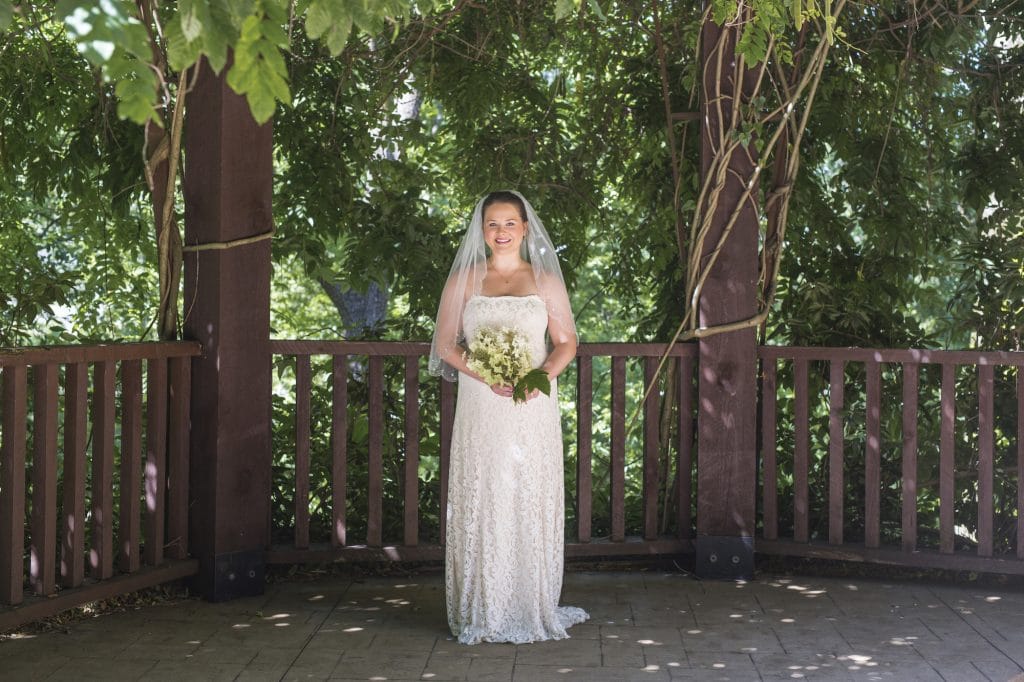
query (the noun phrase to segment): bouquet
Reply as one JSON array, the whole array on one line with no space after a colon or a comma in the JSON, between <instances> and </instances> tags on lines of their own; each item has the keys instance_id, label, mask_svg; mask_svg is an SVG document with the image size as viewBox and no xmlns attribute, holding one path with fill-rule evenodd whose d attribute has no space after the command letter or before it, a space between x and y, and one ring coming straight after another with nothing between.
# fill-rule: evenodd
<instances>
[{"instance_id":1,"label":"bouquet","mask_svg":"<svg viewBox=\"0 0 1024 682\"><path fill-rule=\"evenodd\" d=\"M517 403L525 402L527 392L537 389L550 396L550 381L546 372L540 368L532 369L532 361L527 338L520 330L508 327L494 328L485 327L478 330L468 347L465 356L468 368L480 375L488 385L500 384L513 386L513 400Z\"/></svg>"}]
</instances>

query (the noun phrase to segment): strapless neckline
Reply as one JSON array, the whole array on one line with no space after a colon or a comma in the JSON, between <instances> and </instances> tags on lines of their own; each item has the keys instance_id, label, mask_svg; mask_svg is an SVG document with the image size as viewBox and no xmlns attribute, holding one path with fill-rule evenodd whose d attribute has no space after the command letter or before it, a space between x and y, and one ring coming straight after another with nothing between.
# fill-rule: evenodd
<instances>
[{"instance_id":1,"label":"strapless neckline","mask_svg":"<svg viewBox=\"0 0 1024 682\"><path fill-rule=\"evenodd\" d=\"M515 299L540 298L539 294L533 293L534 294L520 295L504 295L490 296L479 294L473 294L470 298L497 299L506 299L510 298Z\"/></svg>"}]
</instances>

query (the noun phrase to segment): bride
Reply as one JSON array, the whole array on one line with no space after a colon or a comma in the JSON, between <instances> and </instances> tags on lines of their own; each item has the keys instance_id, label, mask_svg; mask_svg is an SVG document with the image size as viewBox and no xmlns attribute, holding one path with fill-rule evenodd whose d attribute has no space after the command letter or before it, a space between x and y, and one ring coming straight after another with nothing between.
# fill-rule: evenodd
<instances>
[{"instance_id":1,"label":"bride","mask_svg":"<svg viewBox=\"0 0 1024 682\"><path fill-rule=\"evenodd\" d=\"M461 643L496 642L522 643L568 637L566 628L589 618L583 609L558 605L562 585L564 536L563 449L556 379L575 357L577 337L568 297L552 241L529 203L516 191L491 192L477 204L441 297L430 357L430 372L459 383L451 446L445 571L447 612L450 629ZM550 396L533 389L523 404L513 402L511 385L489 385L467 366L463 351L479 329L515 327L530 341L532 367L544 369L551 381Z\"/></svg>"}]
</instances>

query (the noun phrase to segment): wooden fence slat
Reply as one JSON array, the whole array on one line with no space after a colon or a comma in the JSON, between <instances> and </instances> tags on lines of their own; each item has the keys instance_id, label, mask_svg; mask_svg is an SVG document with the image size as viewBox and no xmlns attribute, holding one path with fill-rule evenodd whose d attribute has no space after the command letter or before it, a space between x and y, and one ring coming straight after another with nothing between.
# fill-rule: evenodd
<instances>
[{"instance_id":1,"label":"wooden fence slat","mask_svg":"<svg viewBox=\"0 0 1024 682\"><path fill-rule=\"evenodd\" d=\"M369 436L368 489L367 544L372 547L380 547L382 543L382 500L383 496L382 483L383 419L383 356L371 356L369 360Z\"/></svg>"},{"instance_id":2,"label":"wooden fence slat","mask_svg":"<svg viewBox=\"0 0 1024 682\"><path fill-rule=\"evenodd\" d=\"M1024 368L1018 367L1016 379L1017 414L1017 524L1016 555L1018 559L1024 559Z\"/></svg>"},{"instance_id":3,"label":"wooden fence slat","mask_svg":"<svg viewBox=\"0 0 1024 682\"><path fill-rule=\"evenodd\" d=\"M169 408L167 462L167 537L166 554L173 559L183 559L188 556L189 458L189 434L191 367L191 358L176 357L169 360Z\"/></svg>"},{"instance_id":4,"label":"wooden fence slat","mask_svg":"<svg viewBox=\"0 0 1024 682\"><path fill-rule=\"evenodd\" d=\"M676 467L677 471L677 522L678 536L683 539L692 538L692 509L693 429L693 360L689 357L680 357L678 373L678 430L679 438Z\"/></svg>"},{"instance_id":5,"label":"wooden fence slat","mask_svg":"<svg viewBox=\"0 0 1024 682\"><path fill-rule=\"evenodd\" d=\"M59 367L55 363L32 366L34 389L34 447L32 465L32 508L29 559L30 582L35 593L42 596L49 596L55 592L55 579L57 536L57 425Z\"/></svg>"},{"instance_id":6,"label":"wooden fence slat","mask_svg":"<svg viewBox=\"0 0 1024 682\"><path fill-rule=\"evenodd\" d=\"M405 447L404 478L404 545L409 546L418 546L419 532L419 511L418 507L419 481L419 446L420 430L419 407L419 356L408 356L405 360L404 405L405 421L404 443Z\"/></svg>"},{"instance_id":7,"label":"wooden fence slat","mask_svg":"<svg viewBox=\"0 0 1024 682\"><path fill-rule=\"evenodd\" d=\"M167 359L161 358L147 361L147 401L145 495L146 508L144 558L146 564L150 566L163 564L166 514L166 458L167 436Z\"/></svg>"},{"instance_id":8,"label":"wooden fence slat","mask_svg":"<svg viewBox=\"0 0 1024 682\"><path fill-rule=\"evenodd\" d=\"M950 554L954 552L954 531L955 458L954 432L955 426L955 380L956 366L952 364L942 364L942 373L940 401L941 409L940 444L940 467L939 471L940 489L940 552Z\"/></svg>"},{"instance_id":9,"label":"wooden fence slat","mask_svg":"<svg viewBox=\"0 0 1024 682\"><path fill-rule=\"evenodd\" d=\"M656 385L651 391L644 405L644 453L643 470L644 540L655 540L658 536L658 502L659 480L658 462L659 448L659 405L661 392ZM656 371L659 359L654 357L646 357L644 361L644 386L648 386L657 379Z\"/></svg>"},{"instance_id":10,"label":"wooden fence slat","mask_svg":"<svg viewBox=\"0 0 1024 682\"><path fill-rule=\"evenodd\" d=\"M843 420L845 381L845 363L841 360L832 360L830 364L829 417L829 544L839 545L843 543L844 533L844 424Z\"/></svg>"},{"instance_id":11,"label":"wooden fence slat","mask_svg":"<svg viewBox=\"0 0 1024 682\"><path fill-rule=\"evenodd\" d=\"M794 397L795 401L794 420L794 541L805 542L809 541L808 494L809 453L809 410L808 387L808 360L799 357L794 363Z\"/></svg>"},{"instance_id":12,"label":"wooden fence slat","mask_svg":"<svg viewBox=\"0 0 1024 682\"><path fill-rule=\"evenodd\" d=\"M347 387L347 355L334 355L332 359L332 420L331 433L332 455L332 523L331 544L336 547L345 546L347 541L346 497L347 481L348 394Z\"/></svg>"},{"instance_id":13,"label":"wooden fence slat","mask_svg":"<svg viewBox=\"0 0 1024 682\"><path fill-rule=\"evenodd\" d=\"M298 355L296 361L295 454L294 512L295 516L294 546L298 549L307 549L309 544L310 430L310 408L311 376L310 355Z\"/></svg>"},{"instance_id":14,"label":"wooden fence slat","mask_svg":"<svg viewBox=\"0 0 1024 682\"><path fill-rule=\"evenodd\" d=\"M140 542L142 466L141 439L142 420L141 407L142 382L141 375L142 366L140 360L126 360L121 363L121 392L122 398L120 491L118 563L122 571L133 572L139 570L141 563L139 549Z\"/></svg>"},{"instance_id":15,"label":"wooden fence slat","mask_svg":"<svg viewBox=\"0 0 1024 682\"><path fill-rule=\"evenodd\" d=\"M113 543L113 479L114 457L115 389L115 360L95 362L93 372L93 433L91 491L91 505L92 526L89 556L91 577L102 580L113 576L113 561L115 550Z\"/></svg>"},{"instance_id":16,"label":"wooden fence slat","mask_svg":"<svg viewBox=\"0 0 1024 682\"><path fill-rule=\"evenodd\" d=\"M880 423L881 413L881 364L874 361L867 361L866 366L866 434L865 473L865 545L870 548L878 548L880 543L881 438Z\"/></svg>"},{"instance_id":17,"label":"wooden fence slat","mask_svg":"<svg viewBox=\"0 0 1024 682\"><path fill-rule=\"evenodd\" d=\"M82 584L84 576L85 507L88 392L87 375L88 366L84 364L67 365L65 376L64 445L63 459L62 540L61 568L62 584L66 587L76 587Z\"/></svg>"},{"instance_id":18,"label":"wooden fence slat","mask_svg":"<svg viewBox=\"0 0 1024 682\"><path fill-rule=\"evenodd\" d=\"M0 506L0 604L20 604L23 600L24 573L23 568L25 501L25 466L27 427L27 368L23 366L3 367L2 376L3 381L2 398L2 443L0 447Z\"/></svg>"},{"instance_id":19,"label":"wooden fence slat","mask_svg":"<svg viewBox=\"0 0 1024 682\"><path fill-rule=\"evenodd\" d=\"M902 549L906 552L914 552L917 547L917 473L919 365L915 363L904 363L903 368L902 440L902 512L901 516L902 534Z\"/></svg>"},{"instance_id":20,"label":"wooden fence slat","mask_svg":"<svg viewBox=\"0 0 1024 682\"><path fill-rule=\"evenodd\" d=\"M993 552L993 484L994 450L993 389L993 366L984 364L978 367L979 376L978 380L979 406L978 437L979 458L978 473L978 555L982 557L991 557Z\"/></svg>"},{"instance_id":21,"label":"wooden fence slat","mask_svg":"<svg viewBox=\"0 0 1024 682\"><path fill-rule=\"evenodd\" d=\"M768 540L776 540L778 536L777 457L777 416L776 412L777 390L777 360L770 358L762 358L762 396L761 400L762 418L762 479L763 537Z\"/></svg>"},{"instance_id":22,"label":"wooden fence slat","mask_svg":"<svg viewBox=\"0 0 1024 682\"><path fill-rule=\"evenodd\" d=\"M576 473L577 487L576 493L577 541L583 543L590 542L592 529L592 452L593 382L592 358L580 356L577 360L577 469Z\"/></svg>"},{"instance_id":23,"label":"wooden fence slat","mask_svg":"<svg viewBox=\"0 0 1024 682\"><path fill-rule=\"evenodd\" d=\"M611 540L617 542L625 541L624 481L625 467L625 390L626 360L625 356L614 356L612 360L612 385L611 452L610 462L611 470Z\"/></svg>"},{"instance_id":24,"label":"wooden fence slat","mask_svg":"<svg viewBox=\"0 0 1024 682\"><path fill-rule=\"evenodd\" d=\"M454 419L457 383L439 379L440 383L441 405L440 415L441 445L439 513L440 527L440 544L445 544L446 537L448 510L448 488L450 453Z\"/></svg>"}]
</instances>

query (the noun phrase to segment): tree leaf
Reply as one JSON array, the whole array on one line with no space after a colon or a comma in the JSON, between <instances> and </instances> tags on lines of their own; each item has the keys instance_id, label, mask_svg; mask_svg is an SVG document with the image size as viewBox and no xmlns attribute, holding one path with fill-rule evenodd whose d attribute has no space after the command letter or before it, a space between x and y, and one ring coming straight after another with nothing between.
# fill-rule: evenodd
<instances>
[{"instance_id":1,"label":"tree leaf","mask_svg":"<svg viewBox=\"0 0 1024 682\"><path fill-rule=\"evenodd\" d=\"M555 20L559 21L571 15L578 6L576 0L556 0L555 7Z\"/></svg>"},{"instance_id":2,"label":"tree leaf","mask_svg":"<svg viewBox=\"0 0 1024 682\"><path fill-rule=\"evenodd\" d=\"M327 42L328 48L333 56L339 55L347 43L348 38L352 28L352 20L351 16L347 16L333 25L327 37Z\"/></svg>"},{"instance_id":3,"label":"tree leaf","mask_svg":"<svg viewBox=\"0 0 1024 682\"><path fill-rule=\"evenodd\" d=\"M177 22L170 22L167 27L165 35L167 47L167 54L168 62L174 71L180 71L194 63L198 60L201 54L201 41L188 41L184 36L180 27Z\"/></svg>"},{"instance_id":4,"label":"tree leaf","mask_svg":"<svg viewBox=\"0 0 1024 682\"><path fill-rule=\"evenodd\" d=\"M517 382L513 388L513 398L515 402L525 402L527 394L535 389L539 390L546 395L550 395L550 380L547 373L539 367L529 372Z\"/></svg>"},{"instance_id":5,"label":"tree leaf","mask_svg":"<svg viewBox=\"0 0 1024 682\"><path fill-rule=\"evenodd\" d=\"M197 39L203 31L204 25L197 6L202 4L202 0L198 4L193 0L182 0L179 7L179 21L177 22L186 41L191 42ZM169 26L173 26L175 22L170 22Z\"/></svg>"},{"instance_id":6,"label":"tree leaf","mask_svg":"<svg viewBox=\"0 0 1024 682\"><path fill-rule=\"evenodd\" d=\"M273 114L276 107L276 100L269 86L261 82L257 81L256 85L245 94L253 116L257 123L262 124L269 120Z\"/></svg>"},{"instance_id":7,"label":"tree leaf","mask_svg":"<svg viewBox=\"0 0 1024 682\"><path fill-rule=\"evenodd\" d=\"M310 4L305 16L305 23L307 35L312 39L318 39L328 31L332 26L332 17L330 9L326 0L314 0Z\"/></svg>"},{"instance_id":8,"label":"tree leaf","mask_svg":"<svg viewBox=\"0 0 1024 682\"><path fill-rule=\"evenodd\" d=\"M13 20L13 4L12 0L0 0L0 32L6 30L11 24Z\"/></svg>"},{"instance_id":9,"label":"tree leaf","mask_svg":"<svg viewBox=\"0 0 1024 682\"><path fill-rule=\"evenodd\" d=\"M285 104L291 104L291 96L287 82L282 76L275 72L273 68L266 61L260 65L262 79L262 83L266 85L275 98Z\"/></svg>"}]
</instances>

